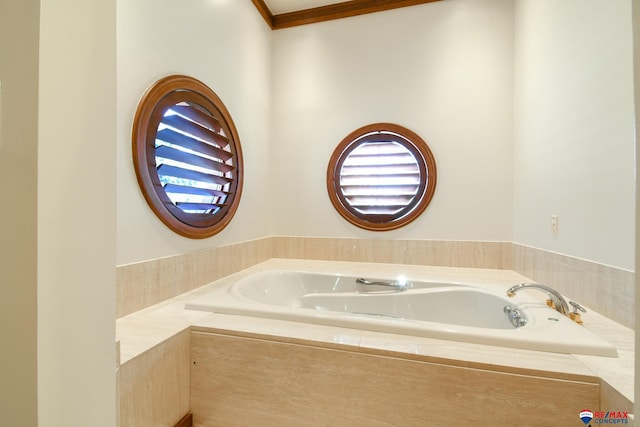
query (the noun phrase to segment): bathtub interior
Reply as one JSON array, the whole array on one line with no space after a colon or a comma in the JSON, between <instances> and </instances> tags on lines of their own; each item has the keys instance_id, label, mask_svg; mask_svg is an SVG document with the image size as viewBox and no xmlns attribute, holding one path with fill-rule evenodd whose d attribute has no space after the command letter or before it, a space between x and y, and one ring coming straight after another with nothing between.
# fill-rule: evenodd
<instances>
[{"instance_id":1,"label":"bathtub interior","mask_svg":"<svg viewBox=\"0 0 640 427\"><path fill-rule=\"evenodd\" d=\"M369 315L418 321L435 322L484 328L503 329L514 329L516 326L510 322L508 315L504 310L504 306L515 307L513 302L490 293L468 287L441 286L443 287L413 292L383 293L373 293L347 292L339 294L332 293L328 294L324 293L308 294L301 297L301 307L317 310ZM527 312L521 307L520 312Z\"/></svg>"},{"instance_id":2,"label":"bathtub interior","mask_svg":"<svg viewBox=\"0 0 640 427\"><path fill-rule=\"evenodd\" d=\"M239 280L230 290L236 297L256 303L286 307L414 320L489 328L508 329L516 328L504 311L505 305L517 309L523 313L527 311L505 297L466 285L439 282L411 281L401 277L390 279L367 279L371 282L386 282L401 283L405 288L401 292L381 285L358 285L355 276L322 274L296 271L267 271Z\"/></svg>"},{"instance_id":3,"label":"bathtub interior","mask_svg":"<svg viewBox=\"0 0 640 427\"><path fill-rule=\"evenodd\" d=\"M301 307L301 300L304 296L316 294L341 294L358 292L362 289L356 282L355 277L351 276L335 275L301 271L277 270L260 272L240 280L232 287L231 292L238 297L254 302L287 307ZM406 282L406 289L429 289L440 288L446 284L437 282L409 281L401 277L392 279L397 282ZM390 293L389 287L375 286L371 286L367 294L380 293ZM378 279L382 281L390 279Z\"/></svg>"}]
</instances>

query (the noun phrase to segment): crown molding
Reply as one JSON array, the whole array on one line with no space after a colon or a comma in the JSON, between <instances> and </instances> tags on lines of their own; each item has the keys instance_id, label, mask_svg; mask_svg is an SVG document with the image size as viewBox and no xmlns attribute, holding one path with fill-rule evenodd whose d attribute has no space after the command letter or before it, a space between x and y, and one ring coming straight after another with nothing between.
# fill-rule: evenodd
<instances>
[{"instance_id":1,"label":"crown molding","mask_svg":"<svg viewBox=\"0 0 640 427\"><path fill-rule=\"evenodd\" d=\"M434 2L443 0L356 0L346 1L330 5L273 15L264 0L251 0L272 30L280 29L337 19L405 7Z\"/></svg>"}]
</instances>

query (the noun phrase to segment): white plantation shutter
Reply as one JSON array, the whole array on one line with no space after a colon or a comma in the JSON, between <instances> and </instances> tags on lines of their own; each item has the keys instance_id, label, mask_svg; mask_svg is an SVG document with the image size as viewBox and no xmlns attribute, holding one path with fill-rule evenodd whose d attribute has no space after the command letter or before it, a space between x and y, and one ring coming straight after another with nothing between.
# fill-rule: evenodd
<instances>
[{"instance_id":1,"label":"white plantation shutter","mask_svg":"<svg viewBox=\"0 0 640 427\"><path fill-rule=\"evenodd\" d=\"M134 121L133 138L133 154L137 177L144 196L154 213L170 228L181 235L192 238L205 238L217 233L228 224L238 207L242 186L242 153L238 135L228 110L214 92L201 82L186 76L169 76L155 83L147 92L139 104Z\"/></svg>"},{"instance_id":2,"label":"white plantation shutter","mask_svg":"<svg viewBox=\"0 0 640 427\"><path fill-rule=\"evenodd\" d=\"M382 123L366 126L353 132L342 141L333 153L327 172L327 186L330 198L334 206L345 219L362 228L379 231L397 228L412 221L425 210L435 191L436 175L435 160L427 144L416 134L398 125Z\"/></svg>"}]
</instances>

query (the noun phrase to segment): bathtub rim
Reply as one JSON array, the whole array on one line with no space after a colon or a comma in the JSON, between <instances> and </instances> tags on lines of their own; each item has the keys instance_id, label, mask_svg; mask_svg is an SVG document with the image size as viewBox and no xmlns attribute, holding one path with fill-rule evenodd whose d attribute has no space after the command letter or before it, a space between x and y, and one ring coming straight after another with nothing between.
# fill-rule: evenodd
<instances>
[{"instance_id":1,"label":"bathtub rim","mask_svg":"<svg viewBox=\"0 0 640 427\"><path fill-rule=\"evenodd\" d=\"M499 331L490 331L478 336L478 332L483 332L487 328L478 328L432 322L410 321L395 322L388 319L384 321L370 316L337 312L325 312L299 308L292 312L290 308L270 305L250 300L235 292L234 285L242 282L254 275L276 273L318 274L318 270L284 268L275 270L264 270L254 273L248 273L213 288L206 294L185 303L185 310L197 310L229 315L254 317L260 319L270 319L362 330L493 346L509 349L517 349L588 356L618 358L619 354L617 346L589 329L572 325L572 321L547 307L541 293L521 292L514 300L514 304L524 311L532 321L522 328L522 333L528 333L530 338L524 340L511 336L505 336ZM475 287L495 293L503 292L515 283L489 283L484 279L459 278L448 281L457 285ZM555 318L566 327L573 328L571 339L575 340L569 349L564 338L556 335L550 337L544 333L554 324L544 323L544 318L550 319ZM444 280L425 275L412 275L404 271L403 266L398 268L400 272L386 272L378 269L379 279L392 280L399 274L410 277L413 281L435 282ZM340 277L356 277L362 275L341 269L323 274ZM535 325L543 329L531 332ZM444 326L448 327L446 331L440 330ZM223 302L217 304L216 298Z\"/></svg>"}]
</instances>

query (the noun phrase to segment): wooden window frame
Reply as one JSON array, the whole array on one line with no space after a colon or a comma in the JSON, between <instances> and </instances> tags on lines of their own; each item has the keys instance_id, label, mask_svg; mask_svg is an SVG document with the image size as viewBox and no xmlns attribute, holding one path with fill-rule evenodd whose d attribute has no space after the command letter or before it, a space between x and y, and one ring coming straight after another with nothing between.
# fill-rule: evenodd
<instances>
[{"instance_id":1,"label":"wooden window frame","mask_svg":"<svg viewBox=\"0 0 640 427\"><path fill-rule=\"evenodd\" d=\"M146 201L158 218L173 231L185 237L197 239L206 238L218 233L227 226L233 217L238 207L242 190L243 176L243 160L239 136L230 114L222 101L207 85L192 77L181 75L171 75L159 80L150 87L140 101L134 119L132 134L132 147L133 161L138 183ZM216 129L228 139L228 152L232 162L230 178L225 178L229 183L229 190L216 213L195 213L185 212L172 202L162 184L156 166L156 142L158 127L164 116L166 110L181 102L189 103L189 107L196 105L211 115L210 119L220 129Z\"/></svg>"},{"instance_id":2,"label":"wooden window frame","mask_svg":"<svg viewBox=\"0 0 640 427\"><path fill-rule=\"evenodd\" d=\"M402 227L410 223L420 216L429 205L434 195L437 181L437 171L435 158L427 143L416 133L402 126L391 123L375 123L360 128L350 133L338 144L329 161L326 178L327 190L331 203L340 215L349 222L357 227L372 231L387 231ZM351 152L363 143L369 142L373 135L379 134L392 135L393 141L400 144L412 154L418 165L420 172L420 181L416 193L411 202L394 215L363 214L353 207L344 195L341 185L341 177L342 165Z\"/></svg>"}]
</instances>

